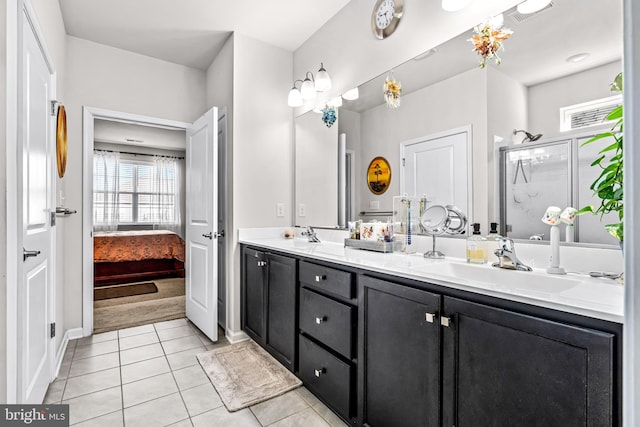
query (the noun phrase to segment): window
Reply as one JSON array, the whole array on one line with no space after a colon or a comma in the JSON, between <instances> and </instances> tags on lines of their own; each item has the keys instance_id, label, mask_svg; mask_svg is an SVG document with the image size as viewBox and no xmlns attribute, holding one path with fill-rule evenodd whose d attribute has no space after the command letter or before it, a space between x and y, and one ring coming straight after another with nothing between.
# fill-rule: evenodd
<instances>
[{"instance_id":1,"label":"window","mask_svg":"<svg viewBox=\"0 0 640 427\"><path fill-rule=\"evenodd\" d=\"M139 225L172 224L179 222L179 195L179 180L174 162L155 162L151 160L125 159L121 158L105 159L94 155L94 190L93 194L94 218L94 225L98 226L115 223L125 225Z\"/></svg>"},{"instance_id":2,"label":"window","mask_svg":"<svg viewBox=\"0 0 640 427\"><path fill-rule=\"evenodd\" d=\"M615 95L613 96L560 108L560 130L564 132L609 123L605 118L613 109L622 104L622 95Z\"/></svg>"}]
</instances>

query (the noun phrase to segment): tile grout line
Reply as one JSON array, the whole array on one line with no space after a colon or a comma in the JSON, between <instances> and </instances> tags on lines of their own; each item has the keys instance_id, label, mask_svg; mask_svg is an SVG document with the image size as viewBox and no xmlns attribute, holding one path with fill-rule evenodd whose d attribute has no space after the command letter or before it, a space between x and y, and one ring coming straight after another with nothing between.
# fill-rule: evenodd
<instances>
[{"instance_id":1,"label":"tile grout line","mask_svg":"<svg viewBox=\"0 0 640 427\"><path fill-rule=\"evenodd\" d=\"M124 390L123 385L124 387L122 376L122 364L120 348L120 334L119 329L116 333L118 344L118 360L120 376L120 381L121 401L121 405L122 421L123 427L126 427L124 405Z\"/></svg>"}]
</instances>

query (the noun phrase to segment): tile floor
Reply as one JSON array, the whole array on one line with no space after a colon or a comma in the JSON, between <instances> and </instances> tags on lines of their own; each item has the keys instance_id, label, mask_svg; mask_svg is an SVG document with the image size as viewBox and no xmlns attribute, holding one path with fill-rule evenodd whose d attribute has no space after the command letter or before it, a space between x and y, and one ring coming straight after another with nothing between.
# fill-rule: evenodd
<instances>
[{"instance_id":1,"label":"tile floor","mask_svg":"<svg viewBox=\"0 0 640 427\"><path fill-rule=\"evenodd\" d=\"M50 386L44 403L68 403L70 407L70 424L77 426L138 426L151 427L158 426L259 427L263 426L282 427L346 427L344 423L304 387L267 401L233 413L227 411L196 358L196 354L229 344L222 333L218 342L214 344L186 319L174 320L99 334L70 342L64 357L59 376Z\"/></svg>"}]
</instances>

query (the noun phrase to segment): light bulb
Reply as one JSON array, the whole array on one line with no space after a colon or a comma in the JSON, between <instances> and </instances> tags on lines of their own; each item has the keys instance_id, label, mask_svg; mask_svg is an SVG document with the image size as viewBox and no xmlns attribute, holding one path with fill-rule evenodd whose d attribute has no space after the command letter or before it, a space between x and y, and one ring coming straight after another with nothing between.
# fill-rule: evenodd
<instances>
[{"instance_id":1,"label":"light bulb","mask_svg":"<svg viewBox=\"0 0 640 427\"><path fill-rule=\"evenodd\" d=\"M314 86L314 83L308 78L310 77L306 77L301 86L300 90L302 98L306 100L315 98L316 96L316 90Z\"/></svg>"},{"instance_id":2,"label":"light bulb","mask_svg":"<svg viewBox=\"0 0 640 427\"><path fill-rule=\"evenodd\" d=\"M291 107L299 107L303 105L303 101L302 96L300 92L297 88L293 87L289 93L288 98L288 105Z\"/></svg>"},{"instance_id":3,"label":"light bulb","mask_svg":"<svg viewBox=\"0 0 640 427\"><path fill-rule=\"evenodd\" d=\"M332 85L330 77L328 73L324 68L321 62L321 67L317 73L315 77L315 90L319 92L327 91L327 90L331 89Z\"/></svg>"},{"instance_id":4,"label":"light bulb","mask_svg":"<svg viewBox=\"0 0 640 427\"><path fill-rule=\"evenodd\" d=\"M359 89L356 87L345 92L342 96L345 100L349 100L349 101L358 99L359 97Z\"/></svg>"}]
</instances>

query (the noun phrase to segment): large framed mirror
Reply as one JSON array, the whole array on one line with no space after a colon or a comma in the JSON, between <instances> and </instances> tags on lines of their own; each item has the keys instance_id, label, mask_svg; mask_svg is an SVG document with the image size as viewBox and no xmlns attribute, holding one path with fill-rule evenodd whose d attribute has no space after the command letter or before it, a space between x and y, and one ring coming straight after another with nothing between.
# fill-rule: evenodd
<instances>
[{"instance_id":1,"label":"large framed mirror","mask_svg":"<svg viewBox=\"0 0 640 427\"><path fill-rule=\"evenodd\" d=\"M402 155L400 147L409 141L460 128L470 128L468 208L469 222L480 222L485 233L490 222L499 222L505 233L520 238L542 233L540 218L547 206L534 207L524 221L510 223L517 215L505 200L509 192L522 194L522 189L507 186L519 162L502 165L508 172L501 176L501 152L515 153L526 135L522 132L514 134L514 130L526 130L535 135L542 135L537 141L523 141L532 150L529 158L521 158L520 169L532 176L532 187L545 193L543 202L563 207L571 205L577 208L597 202L588 188L598 171L590 166L588 146L580 147L580 141L611 127L600 118L622 98L612 98L609 85L622 69L622 6L620 1L582 0L554 0L547 8L529 15L521 15L513 8L504 12L504 26L513 30L513 34L504 44L500 66L488 60L486 68L479 68L479 59L468 40L472 35L472 29L390 70L402 86L401 106L396 109L385 108L382 90L387 73L358 86L360 96L355 101L344 100L338 112L337 133L332 143L337 147L338 134L346 134L347 147L352 153L354 178L351 182L353 192L351 213L346 219L385 219L392 211L392 197L401 194ZM542 185L552 177L542 174L552 163L540 164L532 154L533 150L559 140L568 140L567 177L557 185L568 190L556 199L553 185ZM383 195L375 196L366 187L366 167L375 156L385 156L394 172L389 188ZM586 215L578 218L579 243L616 244L607 235L600 218ZM308 192L299 183L298 164L307 154L298 150L299 142L296 134L296 206L299 194ZM331 191L325 186L322 195L325 201L338 200L339 187ZM315 221L317 225L338 225L336 212L334 217ZM310 112L304 115L321 124L320 115ZM519 229L518 233L508 231L510 225ZM591 121L584 119L592 114L596 117Z\"/></svg>"}]
</instances>

